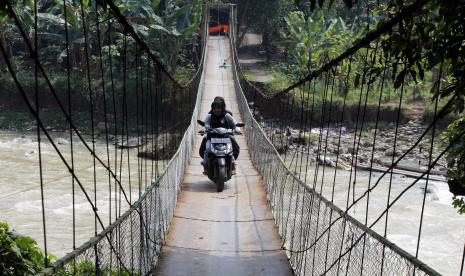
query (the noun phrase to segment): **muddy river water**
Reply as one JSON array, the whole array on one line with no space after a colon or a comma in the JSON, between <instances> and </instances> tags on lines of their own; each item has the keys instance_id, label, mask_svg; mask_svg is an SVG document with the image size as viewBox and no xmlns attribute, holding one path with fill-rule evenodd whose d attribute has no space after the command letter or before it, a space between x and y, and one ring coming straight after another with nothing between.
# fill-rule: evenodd
<instances>
[{"instance_id":1,"label":"muddy river water","mask_svg":"<svg viewBox=\"0 0 465 276\"><path fill-rule=\"evenodd\" d=\"M36 134L31 132L19 132L0 131L0 219L9 223L10 227L22 234L32 236L43 248L42 207L39 172L39 158ZM47 241L48 251L60 258L73 249L73 195L72 180L66 167L46 137L42 137L42 163ZM96 161L96 184L94 188L94 165L92 156L89 151L75 136L73 141L73 156L76 175L92 202L96 202L99 215L105 226L129 208L122 190L117 187L113 179L109 182L108 170ZM157 165L161 171L164 162L154 163L150 161L137 158L137 149L115 150L115 145L111 144L108 150L110 158L110 168L117 174L128 200L134 202L149 184ZM78 247L93 235L95 230L93 213L88 200L75 180L74 196L75 228L75 243ZM54 134L54 139L67 162L71 165L71 155L69 134ZM95 148L96 153L104 162L108 162L106 141L102 139L96 141ZM89 137L85 141L92 147ZM98 226L97 231L102 231Z\"/></svg>"},{"instance_id":2,"label":"muddy river water","mask_svg":"<svg viewBox=\"0 0 465 276\"><path fill-rule=\"evenodd\" d=\"M8 222L10 226L20 233L34 238L43 247L42 209L39 174L37 141L35 133L0 131L0 220ZM426 263L444 275L459 275L465 239L465 215L460 216L451 205L451 195L445 182L430 181L427 194L419 259ZM43 175L45 206L45 216L47 235L47 249L56 256L61 257L73 249L73 194L71 178L65 166L45 137L42 145ZM120 190L115 188L115 181L109 181L107 170L97 162L96 169L96 187L94 188L94 168L92 154L74 137L74 162L76 174L93 202L97 196L98 213L106 225L118 215L123 213L128 207ZM388 239L414 255L416 247L420 213L425 183L423 179L405 193L389 212ZM109 148L110 164L112 171L117 165L117 174L130 201L134 202L154 177L152 173L157 170L155 163L137 158L137 149L116 150L111 144ZM318 192L323 182L323 195L331 200L332 183L336 174L334 203L345 210L350 171L336 170L328 167L322 180L321 172L315 183L312 167L307 172L307 183L312 186L316 184ZM89 204L80 187L75 182L75 243L78 247L94 234L94 216ZM386 205L389 180L388 176L381 180L378 186L370 195L368 223L377 218ZM391 200L415 179L399 175L393 175L392 183ZM69 136L65 134L55 134L55 139L65 159L71 164ZM368 188L369 172L357 172L355 191L356 199ZM352 210L350 214L361 221L365 221L366 200L362 200ZM97 155L107 163L107 147L104 140L98 140L95 146ZM384 231L384 217L372 228L382 235ZM381 173L373 173L371 186L378 178ZM158 165L160 171L163 166L161 161Z\"/></svg>"}]
</instances>

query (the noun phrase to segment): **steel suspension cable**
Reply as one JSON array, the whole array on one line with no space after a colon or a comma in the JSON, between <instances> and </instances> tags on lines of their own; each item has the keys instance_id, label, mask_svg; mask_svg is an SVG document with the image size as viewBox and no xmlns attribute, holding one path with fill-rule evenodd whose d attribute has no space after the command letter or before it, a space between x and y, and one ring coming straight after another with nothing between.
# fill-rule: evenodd
<instances>
[{"instance_id":1,"label":"steel suspension cable","mask_svg":"<svg viewBox=\"0 0 465 276\"><path fill-rule=\"evenodd\" d=\"M341 54L323 65L318 69L310 73L304 78L298 81L286 88L274 94L273 97L291 92L295 88L300 86L304 83L319 76L323 73L338 65L342 61L348 58L352 55L357 52L361 49L368 46L371 42L379 38L383 35L389 32L402 21L410 17L417 12L432 0L418 0L403 9L398 13L388 20L381 24L374 30L369 32L361 39ZM265 98L266 96L264 93L263 95Z\"/></svg>"},{"instance_id":2,"label":"steel suspension cable","mask_svg":"<svg viewBox=\"0 0 465 276\"><path fill-rule=\"evenodd\" d=\"M43 172L41 139L40 120L39 90L38 67L37 60L34 64L34 70L35 92L35 106L37 114L36 119L37 136L39 169L40 192L41 196L42 225L43 230L44 246L44 263L47 267L49 262L48 255L46 223L45 205L44 190ZM36 54L39 48L38 45L38 13L37 0L34 0L34 49ZM6 60L7 58L5 55L4 57Z\"/></svg>"},{"instance_id":3,"label":"steel suspension cable","mask_svg":"<svg viewBox=\"0 0 465 276\"><path fill-rule=\"evenodd\" d=\"M96 209L91 198L80 181L73 172L71 167L68 163L63 155L60 151L40 119L37 111L33 107L29 101L25 92L17 77L6 52L2 41L0 41L0 49L11 75L15 82L18 89L22 95L23 99L31 113L38 122L40 128L44 133L54 149L63 163L67 168L75 179L91 207L102 229L105 229L103 222L98 214ZM109 242L110 246L117 256L119 258L117 252ZM110 241L107 235L106 237L108 241Z\"/></svg>"}]
</instances>

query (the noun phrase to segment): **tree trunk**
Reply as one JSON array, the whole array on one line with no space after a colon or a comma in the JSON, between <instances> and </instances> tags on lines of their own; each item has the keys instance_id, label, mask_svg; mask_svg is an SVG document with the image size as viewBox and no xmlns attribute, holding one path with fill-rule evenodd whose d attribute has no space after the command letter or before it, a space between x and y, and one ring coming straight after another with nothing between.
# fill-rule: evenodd
<instances>
[{"instance_id":1,"label":"tree trunk","mask_svg":"<svg viewBox=\"0 0 465 276\"><path fill-rule=\"evenodd\" d=\"M434 84L439 78L439 69L435 67L433 68L432 69L432 78L431 80Z\"/></svg>"},{"instance_id":2,"label":"tree trunk","mask_svg":"<svg viewBox=\"0 0 465 276\"><path fill-rule=\"evenodd\" d=\"M413 90L413 99L415 100L419 98L420 94L420 89L418 87L414 87Z\"/></svg>"},{"instance_id":3,"label":"tree trunk","mask_svg":"<svg viewBox=\"0 0 465 276\"><path fill-rule=\"evenodd\" d=\"M243 7L241 10L241 18L238 23L238 26L239 30L240 30L242 26L246 26L245 30L239 34L239 39L238 39L236 47L240 47L240 46L245 35L248 29L247 22L247 13L250 1L245 1L244 9Z\"/></svg>"},{"instance_id":4,"label":"tree trunk","mask_svg":"<svg viewBox=\"0 0 465 276\"><path fill-rule=\"evenodd\" d=\"M247 25L244 30L242 31L244 32L241 32L239 37L236 43L236 47L238 48L240 47L245 36L249 28Z\"/></svg>"},{"instance_id":5,"label":"tree trunk","mask_svg":"<svg viewBox=\"0 0 465 276\"><path fill-rule=\"evenodd\" d=\"M271 52L270 41L270 35L268 31L265 31L263 34L263 42L262 42L265 48L265 50L266 62L269 63L271 59L271 55L270 50Z\"/></svg>"}]
</instances>

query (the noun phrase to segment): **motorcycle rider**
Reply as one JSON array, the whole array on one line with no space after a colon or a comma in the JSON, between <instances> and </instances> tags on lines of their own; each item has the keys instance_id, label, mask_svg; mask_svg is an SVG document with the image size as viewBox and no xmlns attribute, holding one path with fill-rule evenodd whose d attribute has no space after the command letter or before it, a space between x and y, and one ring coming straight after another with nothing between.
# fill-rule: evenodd
<instances>
[{"instance_id":1,"label":"motorcycle rider","mask_svg":"<svg viewBox=\"0 0 465 276\"><path fill-rule=\"evenodd\" d=\"M225 102L224 98L219 96L218 96L214 98L214 101L220 101ZM225 112L232 116L233 116L232 112L226 109L225 108ZM213 112L211 109L208 114L212 114Z\"/></svg>"},{"instance_id":2,"label":"motorcycle rider","mask_svg":"<svg viewBox=\"0 0 465 276\"><path fill-rule=\"evenodd\" d=\"M240 133L240 129L236 127L236 123L237 123L233 117L231 112L226 110L226 106L225 101L223 97L215 97L215 98L211 105L211 110L204 120L205 128L221 128L232 129L239 133ZM210 147L210 141L204 138L201 148L200 153L202 157L203 154L203 160L201 163L204 168L203 174L208 175L208 155L207 153ZM239 152L239 147L236 140L231 136L231 141L233 145L233 153L235 159L237 159ZM232 169L231 174L236 174L236 166L234 159L232 164ZM204 141L205 143L205 147L203 147Z\"/></svg>"}]
</instances>

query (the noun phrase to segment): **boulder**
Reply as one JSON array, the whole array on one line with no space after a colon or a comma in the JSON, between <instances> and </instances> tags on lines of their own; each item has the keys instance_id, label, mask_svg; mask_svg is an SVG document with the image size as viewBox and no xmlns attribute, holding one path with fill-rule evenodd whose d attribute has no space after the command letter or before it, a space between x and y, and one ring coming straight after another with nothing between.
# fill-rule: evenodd
<instances>
[{"instance_id":1,"label":"boulder","mask_svg":"<svg viewBox=\"0 0 465 276\"><path fill-rule=\"evenodd\" d=\"M63 138L58 138L54 140L56 141L55 142L60 145L67 145L69 143L68 140L67 140Z\"/></svg>"},{"instance_id":2,"label":"boulder","mask_svg":"<svg viewBox=\"0 0 465 276\"><path fill-rule=\"evenodd\" d=\"M398 156L399 154L396 150L395 155L393 149L387 149L384 153L385 156Z\"/></svg>"}]
</instances>

